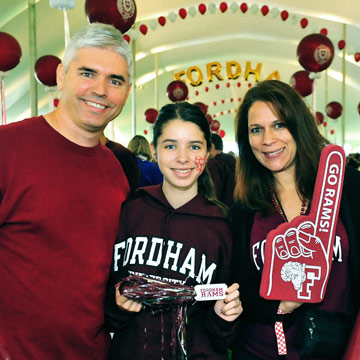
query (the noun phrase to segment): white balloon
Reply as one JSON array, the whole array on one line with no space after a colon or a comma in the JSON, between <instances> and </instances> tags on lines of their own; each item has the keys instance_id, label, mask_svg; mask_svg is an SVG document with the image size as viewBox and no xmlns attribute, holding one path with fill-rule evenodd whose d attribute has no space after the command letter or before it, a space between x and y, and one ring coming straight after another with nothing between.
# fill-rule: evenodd
<instances>
[{"instance_id":1,"label":"white balloon","mask_svg":"<svg viewBox=\"0 0 360 360\"><path fill-rule=\"evenodd\" d=\"M149 22L149 25L152 30L155 30L157 27L157 21L153 19L152 18Z\"/></svg>"},{"instance_id":2,"label":"white balloon","mask_svg":"<svg viewBox=\"0 0 360 360\"><path fill-rule=\"evenodd\" d=\"M252 4L250 8L251 12L254 14L256 14L259 10L259 6L256 4Z\"/></svg>"},{"instance_id":3,"label":"white balloon","mask_svg":"<svg viewBox=\"0 0 360 360\"><path fill-rule=\"evenodd\" d=\"M188 10L188 12L191 17L195 17L197 12L196 8L193 6L191 6Z\"/></svg>"},{"instance_id":4,"label":"white balloon","mask_svg":"<svg viewBox=\"0 0 360 360\"><path fill-rule=\"evenodd\" d=\"M130 36L132 40L137 40L139 36L139 31L135 29L131 29L129 32L129 36Z\"/></svg>"},{"instance_id":5,"label":"white balloon","mask_svg":"<svg viewBox=\"0 0 360 360\"><path fill-rule=\"evenodd\" d=\"M347 54L350 55L354 55L355 53L355 48L352 46L347 46Z\"/></svg>"},{"instance_id":6,"label":"white balloon","mask_svg":"<svg viewBox=\"0 0 360 360\"><path fill-rule=\"evenodd\" d=\"M214 14L216 10L216 5L214 3L210 3L208 6L208 9L210 13Z\"/></svg>"},{"instance_id":7,"label":"white balloon","mask_svg":"<svg viewBox=\"0 0 360 360\"><path fill-rule=\"evenodd\" d=\"M279 11L278 8L275 7L271 9L270 12L271 16L274 18L275 18L279 15Z\"/></svg>"},{"instance_id":8,"label":"white balloon","mask_svg":"<svg viewBox=\"0 0 360 360\"><path fill-rule=\"evenodd\" d=\"M236 13L239 9L239 5L237 3L233 2L230 6L231 11L234 13Z\"/></svg>"},{"instance_id":9,"label":"white balloon","mask_svg":"<svg viewBox=\"0 0 360 360\"><path fill-rule=\"evenodd\" d=\"M168 18L173 24L176 20L177 16L174 12L170 12L168 15Z\"/></svg>"},{"instance_id":10,"label":"white balloon","mask_svg":"<svg viewBox=\"0 0 360 360\"><path fill-rule=\"evenodd\" d=\"M290 15L290 22L293 26L294 25L298 22L299 18L299 16L295 14L291 14L293 15Z\"/></svg>"}]
</instances>

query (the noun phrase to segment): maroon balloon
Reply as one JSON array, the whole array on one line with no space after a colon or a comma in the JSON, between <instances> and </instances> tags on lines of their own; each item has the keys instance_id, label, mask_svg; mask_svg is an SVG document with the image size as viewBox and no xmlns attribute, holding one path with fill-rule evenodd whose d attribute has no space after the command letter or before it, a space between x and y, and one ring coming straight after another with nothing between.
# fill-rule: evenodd
<instances>
[{"instance_id":1,"label":"maroon balloon","mask_svg":"<svg viewBox=\"0 0 360 360\"><path fill-rule=\"evenodd\" d=\"M219 130L220 126L220 122L217 120L213 120L210 126L211 131L217 132Z\"/></svg>"},{"instance_id":2,"label":"maroon balloon","mask_svg":"<svg viewBox=\"0 0 360 360\"><path fill-rule=\"evenodd\" d=\"M201 110L204 114L205 115L207 114L208 106L201 102L195 102L193 105L199 106Z\"/></svg>"},{"instance_id":3,"label":"maroon balloon","mask_svg":"<svg viewBox=\"0 0 360 360\"><path fill-rule=\"evenodd\" d=\"M206 117L208 121L208 122L210 126L213 120L212 116L210 114L206 114Z\"/></svg>"},{"instance_id":4,"label":"maroon balloon","mask_svg":"<svg viewBox=\"0 0 360 360\"><path fill-rule=\"evenodd\" d=\"M311 94L312 93L313 85L313 80L309 78L309 73L306 71L302 70L296 72L291 76L290 80L290 84L301 96L305 97Z\"/></svg>"},{"instance_id":5,"label":"maroon balloon","mask_svg":"<svg viewBox=\"0 0 360 360\"><path fill-rule=\"evenodd\" d=\"M152 124L155 123L156 119L158 115L158 111L157 110L153 108L150 108L146 110L144 114L145 115L145 119L148 123Z\"/></svg>"},{"instance_id":6,"label":"maroon balloon","mask_svg":"<svg viewBox=\"0 0 360 360\"><path fill-rule=\"evenodd\" d=\"M337 119L342 113L342 105L339 103L335 101L331 102L326 106L326 112L327 116L333 119Z\"/></svg>"},{"instance_id":7,"label":"maroon balloon","mask_svg":"<svg viewBox=\"0 0 360 360\"><path fill-rule=\"evenodd\" d=\"M38 81L42 84L50 87L57 85L56 76L56 72L57 68L61 61L58 57L51 55L46 55L41 57L36 61L35 66L35 76Z\"/></svg>"},{"instance_id":8,"label":"maroon balloon","mask_svg":"<svg viewBox=\"0 0 360 360\"><path fill-rule=\"evenodd\" d=\"M112 25L123 33L127 32L131 28L135 21L137 12L136 5L134 0L86 0L85 5L85 10L89 23L98 22Z\"/></svg>"},{"instance_id":9,"label":"maroon balloon","mask_svg":"<svg viewBox=\"0 0 360 360\"><path fill-rule=\"evenodd\" d=\"M188 94L188 88L186 84L182 81L178 80L175 80L170 83L167 88L167 95L171 101L176 102L184 101L187 98Z\"/></svg>"},{"instance_id":10,"label":"maroon balloon","mask_svg":"<svg viewBox=\"0 0 360 360\"><path fill-rule=\"evenodd\" d=\"M4 32L0 32L0 71L8 71L14 68L19 64L22 54L21 48L19 43L13 36L9 34Z\"/></svg>"},{"instance_id":11,"label":"maroon balloon","mask_svg":"<svg viewBox=\"0 0 360 360\"><path fill-rule=\"evenodd\" d=\"M310 72L319 72L324 70L330 66L334 57L334 47L332 43L327 36L317 33L315 34L311 34L303 38L300 42L297 49L297 55L299 63L303 66L304 69Z\"/></svg>"},{"instance_id":12,"label":"maroon balloon","mask_svg":"<svg viewBox=\"0 0 360 360\"><path fill-rule=\"evenodd\" d=\"M316 118L318 125L322 124L324 121L324 115L320 112L316 112Z\"/></svg>"},{"instance_id":13,"label":"maroon balloon","mask_svg":"<svg viewBox=\"0 0 360 360\"><path fill-rule=\"evenodd\" d=\"M358 111L360 116L360 101L358 105Z\"/></svg>"}]
</instances>

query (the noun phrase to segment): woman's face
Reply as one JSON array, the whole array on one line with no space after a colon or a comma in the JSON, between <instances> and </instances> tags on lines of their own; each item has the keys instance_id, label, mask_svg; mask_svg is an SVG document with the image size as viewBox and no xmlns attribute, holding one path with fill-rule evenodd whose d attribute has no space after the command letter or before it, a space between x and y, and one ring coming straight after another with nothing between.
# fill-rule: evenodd
<instances>
[{"instance_id":1,"label":"woman's face","mask_svg":"<svg viewBox=\"0 0 360 360\"><path fill-rule=\"evenodd\" d=\"M248 114L248 120L249 142L254 155L259 162L265 167L274 173L274 174L290 170L293 171L295 163L294 160L297 152L297 148L295 140L283 121L279 119L275 114L270 103L257 101L250 108Z\"/></svg>"},{"instance_id":2,"label":"woman's face","mask_svg":"<svg viewBox=\"0 0 360 360\"><path fill-rule=\"evenodd\" d=\"M202 131L196 124L178 119L174 119L165 124L162 130L162 133L157 142L156 152L157 162L164 177L164 181L163 185L166 190L190 190L197 194L197 181L205 167L207 156L207 144Z\"/></svg>"}]
</instances>

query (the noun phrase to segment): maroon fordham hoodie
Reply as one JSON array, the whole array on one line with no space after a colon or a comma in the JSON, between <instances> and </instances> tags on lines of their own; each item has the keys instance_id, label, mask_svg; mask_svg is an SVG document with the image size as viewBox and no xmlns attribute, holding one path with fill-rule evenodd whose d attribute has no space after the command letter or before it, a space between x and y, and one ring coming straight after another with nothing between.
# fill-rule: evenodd
<instances>
[{"instance_id":1,"label":"maroon fordham hoodie","mask_svg":"<svg viewBox=\"0 0 360 360\"><path fill-rule=\"evenodd\" d=\"M173 282L184 282L187 278L187 284L210 283L229 283L232 246L232 238L227 219L222 213L219 207L209 202L203 194L199 194L189 202L177 209L172 208L163 194L161 184L139 189L135 198L125 203L122 209L119 234L115 245L106 315L110 327L115 332L111 347L109 360L175 359L175 351L171 334L174 329L174 310L170 309L154 312L146 308L139 313L132 313L121 310L116 306L114 298L114 284L129 273L142 274ZM213 309L214 301L196 302L187 312L186 338L188 359L227 359L225 342L231 335L236 324L225 321L216 315Z\"/></svg>"}]
</instances>

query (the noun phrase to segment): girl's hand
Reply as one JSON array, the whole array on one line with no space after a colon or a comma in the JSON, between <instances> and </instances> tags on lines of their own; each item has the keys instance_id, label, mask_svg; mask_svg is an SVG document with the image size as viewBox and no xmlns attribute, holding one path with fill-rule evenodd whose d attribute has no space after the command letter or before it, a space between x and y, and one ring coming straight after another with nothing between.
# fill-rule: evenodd
<instances>
[{"instance_id":1,"label":"girl's hand","mask_svg":"<svg viewBox=\"0 0 360 360\"><path fill-rule=\"evenodd\" d=\"M239 296L240 295L239 290L239 284L234 283L226 291L227 295L224 300L217 300L214 306L214 310L217 315L223 319L227 321L233 321L239 317L243 310Z\"/></svg>"},{"instance_id":2,"label":"girl's hand","mask_svg":"<svg viewBox=\"0 0 360 360\"><path fill-rule=\"evenodd\" d=\"M126 311L133 312L140 312L142 308L142 303L134 300L129 299L119 293L118 288L119 290L119 285L115 286L115 290L116 304L122 309Z\"/></svg>"}]
</instances>

